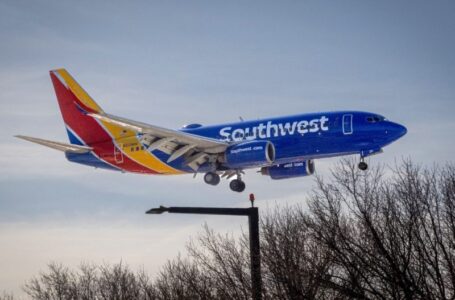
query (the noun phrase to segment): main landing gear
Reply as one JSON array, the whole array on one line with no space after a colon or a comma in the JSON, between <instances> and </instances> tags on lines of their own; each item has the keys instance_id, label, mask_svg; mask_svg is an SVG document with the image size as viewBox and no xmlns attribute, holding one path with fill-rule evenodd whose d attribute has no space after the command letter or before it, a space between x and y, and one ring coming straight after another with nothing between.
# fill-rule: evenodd
<instances>
[{"instance_id":1,"label":"main landing gear","mask_svg":"<svg viewBox=\"0 0 455 300\"><path fill-rule=\"evenodd\" d=\"M367 170L368 169L368 165L365 161L364 163L364 157L361 157L361 159L358 165L358 168L363 171Z\"/></svg>"},{"instance_id":2,"label":"main landing gear","mask_svg":"<svg viewBox=\"0 0 455 300\"><path fill-rule=\"evenodd\" d=\"M230 188L232 191L239 192L239 193L244 191L246 186L244 182L239 178L240 179L235 179L230 182Z\"/></svg>"},{"instance_id":3,"label":"main landing gear","mask_svg":"<svg viewBox=\"0 0 455 300\"><path fill-rule=\"evenodd\" d=\"M228 180L231 176L237 176L237 178L231 181L229 185L231 190L239 193L244 191L246 187L245 183L241 180L241 172L243 171L239 171L235 173L231 173L231 175L227 176ZM214 172L209 172L204 175L204 179L205 183L209 184L214 186L219 184L220 182L220 175ZM223 177L225 176L224 174Z\"/></svg>"},{"instance_id":4,"label":"main landing gear","mask_svg":"<svg viewBox=\"0 0 455 300\"><path fill-rule=\"evenodd\" d=\"M236 172L236 179L232 180L229 185L231 190L239 193L244 191L246 186L244 182L242 181L241 177L242 171L238 170Z\"/></svg>"},{"instance_id":5,"label":"main landing gear","mask_svg":"<svg viewBox=\"0 0 455 300\"><path fill-rule=\"evenodd\" d=\"M220 181L220 176L217 174L213 172L209 172L204 175L204 179L205 183L212 185L218 185Z\"/></svg>"}]
</instances>

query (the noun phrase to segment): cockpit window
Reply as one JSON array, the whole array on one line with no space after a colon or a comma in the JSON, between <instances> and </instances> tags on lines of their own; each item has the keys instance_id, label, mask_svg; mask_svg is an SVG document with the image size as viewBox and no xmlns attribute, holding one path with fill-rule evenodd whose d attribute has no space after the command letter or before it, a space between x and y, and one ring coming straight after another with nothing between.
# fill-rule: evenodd
<instances>
[{"instance_id":1,"label":"cockpit window","mask_svg":"<svg viewBox=\"0 0 455 300\"><path fill-rule=\"evenodd\" d=\"M379 122L384 120L384 118L377 116L368 116L366 119L366 121L370 123L374 123Z\"/></svg>"}]
</instances>

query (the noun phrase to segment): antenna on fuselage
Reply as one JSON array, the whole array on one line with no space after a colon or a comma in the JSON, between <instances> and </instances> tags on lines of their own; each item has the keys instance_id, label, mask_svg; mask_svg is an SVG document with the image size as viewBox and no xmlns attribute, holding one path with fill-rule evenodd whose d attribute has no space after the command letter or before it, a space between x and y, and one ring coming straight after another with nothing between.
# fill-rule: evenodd
<instances>
[{"instance_id":1,"label":"antenna on fuselage","mask_svg":"<svg viewBox=\"0 0 455 300\"><path fill-rule=\"evenodd\" d=\"M244 122L244 120L242 116L239 116L240 121L243 122Z\"/></svg>"}]
</instances>

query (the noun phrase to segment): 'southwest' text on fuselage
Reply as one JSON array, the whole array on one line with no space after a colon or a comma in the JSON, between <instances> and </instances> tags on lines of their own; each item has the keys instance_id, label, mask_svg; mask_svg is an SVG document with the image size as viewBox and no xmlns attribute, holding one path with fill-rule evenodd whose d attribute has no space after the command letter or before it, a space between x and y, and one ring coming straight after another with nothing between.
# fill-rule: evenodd
<instances>
[{"instance_id":1,"label":"'southwest' text on fuselage","mask_svg":"<svg viewBox=\"0 0 455 300\"><path fill-rule=\"evenodd\" d=\"M222 140L231 141L254 140L258 138L262 139L274 137L282 137L288 135L293 135L296 133L303 135L307 133L315 133L321 131L329 131L328 123L329 119L325 116L318 119L306 120L282 123L274 123L269 120L266 124L262 123L256 126L243 128L239 128L232 130L232 126L228 126L221 129L219 133L222 139Z\"/></svg>"}]
</instances>

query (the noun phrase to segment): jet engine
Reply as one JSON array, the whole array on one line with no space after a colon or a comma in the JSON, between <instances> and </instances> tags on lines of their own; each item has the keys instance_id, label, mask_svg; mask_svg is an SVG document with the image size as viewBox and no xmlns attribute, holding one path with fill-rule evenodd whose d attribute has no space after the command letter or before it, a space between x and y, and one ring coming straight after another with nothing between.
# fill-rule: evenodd
<instances>
[{"instance_id":1,"label":"jet engine","mask_svg":"<svg viewBox=\"0 0 455 300\"><path fill-rule=\"evenodd\" d=\"M315 172L314 160L304 160L306 161L294 162L285 164L275 165L269 167L265 167L261 168L261 174L269 176L274 180L291 178L311 175Z\"/></svg>"},{"instance_id":2,"label":"jet engine","mask_svg":"<svg viewBox=\"0 0 455 300\"><path fill-rule=\"evenodd\" d=\"M244 168L259 166L265 166L270 165L274 162L275 158L275 147L271 142L267 141L251 141L234 145L227 148L225 153L224 160L227 167L234 169L239 168L239 169Z\"/></svg>"}]
</instances>

